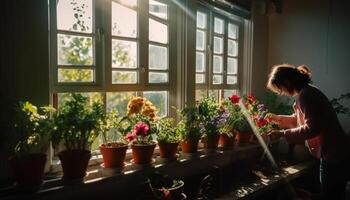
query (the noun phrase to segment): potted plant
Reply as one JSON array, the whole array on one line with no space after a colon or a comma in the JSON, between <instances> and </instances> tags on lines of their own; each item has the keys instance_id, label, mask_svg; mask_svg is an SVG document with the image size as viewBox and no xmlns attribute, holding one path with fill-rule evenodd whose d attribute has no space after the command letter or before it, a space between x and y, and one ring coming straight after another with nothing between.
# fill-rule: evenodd
<instances>
[{"instance_id":1,"label":"potted plant","mask_svg":"<svg viewBox=\"0 0 350 200\"><path fill-rule=\"evenodd\" d=\"M155 198L161 200L179 200L186 199L186 197L183 193L184 189L184 182L181 180L172 179L167 176L161 174L157 172L155 172L149 177L148 182L148 184Z\"/></svg>"},{"instance_id":2,"label":"potted plant","mask_svg":"<svg viewBox=\"0 0 350 200\"><path fill-rule=\"evenodd\" d=\"M54 109L51 107L43 107L42 109L44 113L43 115L39 115L37 107L28 102L19 102L15 109L14 128L14 132L17 136L14 148L14 155L9 158L17 188L25 192L37 191L41 186L43 181L45 162L46 164L46 156L45 152L49 144L47 131L52 127L52 124L49 117L50 113Z\"/></svg>"},{"instance_id":3,"label":"potted plant","mask_svg":"<svg viewBox=\"0 0 350 200\"><path fill-rule=\"evenodd\" d=\"M195 153L197 152L199 139L201 138L201 133L199 128L199 125L198 108L194 107L185 107L184 109L179 112L179 113L182 117L182 119L178 124L176 127L176 131L177 131L181 138L181 149L183 153Z\"/></svg>"},{"instance_id":4,"label":"potted plant","mask_svg":"<svg viewBox=\"0 0 350 200\"><path fill-rule=\"evenodd\" d=\"M159 120L158 121L158 128L157 139L160 152L160 157L164 159L172 160L176 160L176 154L180 139L180 135L175 129L173 125L174 125L174 119L168 118L163 118Z\"/></svg>"},{"instance_id":5,"label":"potted plant","mask_svg":"<svg viewBox=\"0 0 350 200\"><path fill-rule=\"evenodd\" d=\"M236 132L234 128L234 123L236 119L238 113L241 112L240 108L238 104L240 97L236 95L234 95L230 97L229 98L228 102L227 100L223 101L221 110L222 109L223 109L228 113L227 118L225 122L221 128L220 131L219 146L223 148L232 148L234 145L235 138L236 136Z\"/></svg>"},{"instance_id":6,"label":"potted plant","mask_svg":"<svg viewBox=\"0 0 350 200\"><path fill-rule=\"evenodd\" d=\"M63 180L70 182L74 180L81 181L86 174L87 165L91 156L90 146L99 134L101 130L101 126L104 115L104 110L101 102L96 101L91 104L89 104L88 98L80 94L70 94L71 98L58 108L57 112L53 113L53 119L55 126L54 130L51 131L51 139L54 147L55 147L61 144L66 148L58 154L59 159L60 159L63 171Z\"/></svg>"},{"instance_id":7,"label":"potted plant","mask_svg":"<svg viewBox=\"0 0 350 200\"><path fill-rule=\"evenodd\" d=\"M198 105L198 107L200 122L199 126L202 134L202 142L204 143L204 147L208 149L213 149L217 148L219 139L219 131L221 127L225 122L227 118L228 113L223 109L219 109L219 105L216 102L214 98L210 97L201 100Z\"/></svg>"},{"instance_id":8,"label":"potted plant","mask_svg":"<svg viewBox=\"0 0 350 200\"><path fill-rule=\"evenodd\" d=\"M102 155L104 164L103 165L104 168L116 168L121 169L124 167L124 163L128 146L127 142L124 138L124 135L122 131L123 125L122 118L117 116L117 112L113 110L104 116L101 126L102 126L102 136L103 142L99 148Z\"/></svg>"},{"instance_id":9,"label":"potted plant","mask_svg":"<svg viewBox=\"0 0 350 200\"><path fill-rule=\"evenodd\" d=\"M145 98L141 97L133 97L128 104L128 115L125 119L129 124L123 132L127 132L126 138L131 144L133 160L134 164L149 164L152 162L152 158L156 143L153 139L153 134L157 133L156 118L156 109L152 103Z\"/></svg>"}]
</instances>

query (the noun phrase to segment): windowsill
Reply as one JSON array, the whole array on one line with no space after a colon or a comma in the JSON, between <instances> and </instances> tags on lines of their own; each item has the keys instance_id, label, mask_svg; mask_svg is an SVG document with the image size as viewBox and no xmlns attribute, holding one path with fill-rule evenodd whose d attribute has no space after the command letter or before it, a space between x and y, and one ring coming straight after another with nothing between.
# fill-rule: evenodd
<instances>
[{"instance_id":1,"label":"windowsill","mask_svg":"<svg viewBox=\"0 0 350 200\"><path fill-rule=\"evenodd\" d=\"M155 151L155 162L149 166L140 166L134 165L130 162L131 156L131 149L127 155L126 164L124 169L120 174L107 175L100 166L102 159L101 155L93 157L90 162L90 164L96 163L95 165L91 165L88 170L87 175L84 179L84 183L79 185L65 186L60 178L44 181L43 189L34 195L41 198L49 198L53 195L58 195L63 198L73 192L77 193L85 191L87 192L97 190L97 188L106 187L105 190L109 189L113 186L114 190L123 191L131 185L136 186L145 180L145 175L148 171L156 170L171 177L182 177L182 178L194 176L203 173L208 173L218 167L223 167L231 164L235 162L249 158L254 158L257 156L261 156L262 150L259 144L250 144L252 145L236 146L230 150L224 150L219 149L213 152L205 152L204 149L200 149L197 154L180 154L177 161L167 163L159 159L158 154L158 150ZM8 194L16 194L9 191ZM61 167L57 164L56 169ZM79 187L79 191L75 191Z\"/></svg>"}]
</instances>

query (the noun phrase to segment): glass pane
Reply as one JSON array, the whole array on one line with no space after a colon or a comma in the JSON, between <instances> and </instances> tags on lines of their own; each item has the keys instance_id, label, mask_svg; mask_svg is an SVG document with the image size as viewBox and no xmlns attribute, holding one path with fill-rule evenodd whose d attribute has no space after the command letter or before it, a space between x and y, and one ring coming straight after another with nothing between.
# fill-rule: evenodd
<instances>
[{"instance_id":1,"label":"glass pane","mask_svg":"<svg viewBox=\"0 0 350 200\"><path fill-rule=\"evenodd\" d=\"M159 22L152 19L149 19L149 40L152 41L162 43L164 44L168 43L168 26L164 24Z\"/></svg>"},{"instance_id":2,"label":"glass pane","mask_svg":"<svg viewBox=\"0 0 350 200\"><path fill-rule=\"evenodd\" d=\"M150 0L149 3L149 10L150 14L154 15L160 18L167 19L168 17L167 5L154 0Z\"/></svg>"},{"instance_id":3,"label":"glass pane","mask_svg":"<svg viewBox=\"0 0 350 200\"><path fill-rule=\"evenodd\" d=\"M94 80L94 72L93 70L85 69L58 69L58 82L93 82Z\"/></svg>"},{"instance_id":4,"label":"glass pane","mask_svg":"<svg viewBox=\"0 0 350 200\"><path fill-rule=\"evenodd\" d=\"M237 39L238 37L237 38L238 34L238 26L230 23L228 25L228 37L233 39Z\"/></svg>"},{"instance_id":5,"label":"glass pane","mask_svg":"<svg viewBox=\"0 0 350 200\"><path fill-rule=\"evenodd\" d=\"M209 90L209 97L213 97L215 100L219 101L220 93L220 91L218 90Z\"/></svg>"},{"instance_id":6,"label":"glass pane","mask_svg":"<svg viewBox=\"0 0 350 200\"><path fill-rule=\"evenodd\" d=\"M196 90L195 93L195 100L197 101L201 101L199 100L203 99L207 97L207 91L204 89L200 90Z\"/></svg>"},{"instance_id":7,"label":"glass pane","mask_svg":"<svg viewBox=\"0 0 350 200\"><path fill-rule=\"evenodd\" d=\"M205 49L205 41L206 43L205 32L203 31L197 30L196 41L196 49L199 50L204 51Z\"/></svg>"},{"instance_id":8,"label":"glass pane","mask_svg":"<svg viewBox=\"0 0 350 200\"><path fill-rule=\"evenodd\" d=\"M78 93L86 97L88 97L90 103L92 106L93 102L99 101L97 102L103 102L103 98L101 93L95 92L86 92L82 93ZM71 94L73 93L57 93L57 106L59 107L69 100L71 100Z\"/></svg>"},{"instance_id":9,"label":"glass pane","mask_svg":"<svg viewBox=\"0 0 350 200\"><path fill-rule=\"evenodd\" d=\"M200 28L205 29L206 27L206 20L207 22L206 16L207 16L206 14L201 12L197 12L197 27Z\"/></svg>"},{"instance_id":10,"label":"glass pane","mask_svg":"<svg viewBox=\"0 0 350 200\"><path fill-rule=\"evenodd\" d=\"M128 37L136 38L137 36L137 12L134 10L121 5L118 3L112 2L112 35Z\"/></svg>"},{"instance_id":11,"label":"glass pane","mask_svg":"<svg viewBox=\"0 0 350 200\"><path fill-rule=\"evenodd\" d=\"M113 39L112 42L112 67L115 68L137 68L137 43L132 41L128 41L118 40Z\"/></svg>"},{"instance_id":12,"label":"glass pane","mask_svg":"<svg viewBox=\"0 0 350 200\"><path fill-rule=\"evenodd\" d=\"M137 72L133 71L112 71L112 83L115 84L136 84L137 82Z\"/></svg>"},{"instance_id":13,"label":"glass pane","mask_svg":"<svg viewBox=\"0 0 350 200\"><path fill-rule=\"evenodd\" d=\"M224 32L224 21L221 19L215 17L214 22L214 32L219 34L223 34Z\"/></svg>"},{"instance_id":14,"label":"glass pane","mask_svg":"<svg viewBox=\"0 0 350 200\"><path fill-rule=\"evenodd\" d=\"M92 65L93 63L93 53L92 38L90 37L74 36L72 35L58 34L57 38L58 52L57 50L58 56L58 65Z\"/></svg>"},{"instance_id":15,"label":"glass pane","mask_svg":"<svg viewBox=\"0 0 350 200\"><path fill-rule=\"evenodd\" d=\"M137 0L117 0L123 5L125 5L131 7L136 7L137 5Z\"/></svg>"},{"instance_id":16,"label":"glass pane","mask_svg":"<svg viewBox=\"0 0 350 200\"><path fill-rule=\"evenodd\" d=\"M227 76L227 84L236 84L237 82L237 76Z\"/></svg>"},{"instance_id":17,"label":"glass pane","mask_svg":"<svg viewBox=\"0 0 350 200\"><path fill-rule=\"evenodd\" d=\"M106 103L107 103L106 107L108 111L115 109L118 111L118 115L121 116L125 116L127 111L127 106L130 99L134 96L136 96L136 92L113 92L115 93L110 92L106 94Z\"/></svg>"},{"instance_id":18,"label":"glass pane","mask_svg":"<svg viewBox=\"0 0 350 200\"><path fill-rule=\"evenodd\" d=\"M234 95L238 95L238 91L236 90L224 90L224 98L227 99L231 96Z\"/></svg>"},{"instance_id":19,"label":"glass pane","mask_svg":"<svg viewBox=\"0 0 350 200\"><path fill-rule=\"evenodd\" d=\"M222 73L223 69L223 57L221 56L214 56L213 59L213 72L216 73Z\"/></svg>"},{"instance_id":20,"label":"glass pane","mask_svg":"<svg viewBox=\"0 0 350 200\"><path fill-rule=\"evenodd\" d=\"M168 81L168 73L163 73L153 72L149 72L149 83L167 83Z\"/></svg>"},{"instance_id":21,"label":"glass pane","mask_svg":"<svg viewBox=\"0 0 350 200\"><path fill-rule=\"evenodd\" d=\"M235 58L228 58L227 63L227 73L230 74L237 74L237 67L238 69L237 64L237 59Z\"/></svg>"},{"instance_id":22,"label":"glass pane","mask_svg":"<svg viewBox=\"0 0 350 200\"><path fill-rule=\"evenodd\" d=\"M166 91L154 91L150 92L143 92L144 97L145 97L153 103L157 110L157 116L160 117L167 116L168 112L168 92Z\"/></svg>"},{"instance_id":23,"label":"glass pane","mask_svg":"<svg viewBox=\"0 0 350 200\"><path fill-rule=\"evenodd\" d=\"M237 50L238 46L237 41L232 40L228 40L228 55L233 56L237 56L237 52L238 52Z\"/></svg>"},{"instance_id":24,"label":"glass pane","mask_svg":"<svg viewBox=\"0 0 350 200\"><path fill-rule=\"evenodd\" d=\"M205 83L205 75L201 74L196 74L196 83L199 84Z\"/></svg>"},{"instance_id":25,"label":"glass pane","mask_svg":"<svg viewBox=\"0 0 350 200\"><path fill-rule=\"evenodd\" d=\"M196 52L196 72L205 72L205 55L204 53Z\"/></svg>"},{"instance_id":26,"label":"glass pane","mask_svg":"<svg viewBox=\"0 0 350 200\"><path fill-rule=\"evenodd\" d=\"M93 14L92 0L60 0L58 1L57 2L57 29L61 30L65 30L79 32L91 33L92 31L92 22Z\"/></svg>"},{"instance_id":27,"label":"glass pane","mask_svg":"<svg viewBox=\"0 0 350 200\"><path fill-rule=\"evenodd\" d=\"M222 84L223 80L223 79L222 75L213 75L213 84Z\"/></svg>"},{"instance_id":28,"label":"glass pane","mask_svg":"<svg viewBox=\"0 0 350 200\"><path fill-rule=\"evenodd\" d=\"M223 53L223 39L218 37L214 37L214 53L221 54Z\"/></svg>"},{"instance_id":29,"label":"glass pane","mask_svg":"<svg viewBox=\"0 0 350 200\"><path fill-rule=\"evenodd\" d=\"M151 45L149 45L149 69L153 69L164 70L168 69L168 52L166 47Z\"/></svg>"}]
</instances>

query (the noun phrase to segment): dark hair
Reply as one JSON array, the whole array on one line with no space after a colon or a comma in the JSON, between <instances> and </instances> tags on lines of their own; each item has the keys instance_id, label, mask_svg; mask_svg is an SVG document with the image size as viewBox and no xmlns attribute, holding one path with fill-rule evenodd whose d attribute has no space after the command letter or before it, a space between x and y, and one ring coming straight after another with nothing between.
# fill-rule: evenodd
<instances>
[{"instance_id":1,"label":"dark hair","mask_svg":"<svg viewBox=\"0 0 350 200\"><path fill-rule=\"evenodd\" d=\"M299 91L305 87L310 83L311 83L311 70L305 65L301 65L297 67L294 66L289 64L279 64L281 65L276 65L272 67L271 74L270 72L268 81L267 85L267 88L274 92L279 93L281 92L281 87L287 88L288 92L293 93L295 91L299 92Z\"/></svg>"}]
</instances>

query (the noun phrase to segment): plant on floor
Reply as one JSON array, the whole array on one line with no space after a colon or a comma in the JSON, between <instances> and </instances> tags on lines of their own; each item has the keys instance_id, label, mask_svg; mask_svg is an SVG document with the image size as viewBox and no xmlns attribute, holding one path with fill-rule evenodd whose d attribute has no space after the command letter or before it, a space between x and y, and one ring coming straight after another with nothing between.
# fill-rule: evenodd
<instances>
[{"instance_id":1,"label":"plant on floor","mask_svg":"<svg viewBox=\"0 0 350 200\"><path fill-rule=\"evenodd\" d=\"M183 192L184 182L181 180L173 179L169 178L169 176L161 174L160 173L156 171L151 174L147 181L150 188L153 194L156 199L164 200L169 199L183 199Z\"/></svg>"}]
</instances>

